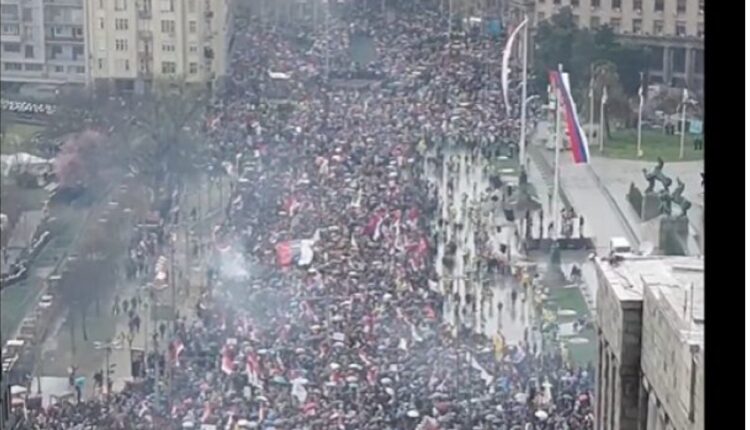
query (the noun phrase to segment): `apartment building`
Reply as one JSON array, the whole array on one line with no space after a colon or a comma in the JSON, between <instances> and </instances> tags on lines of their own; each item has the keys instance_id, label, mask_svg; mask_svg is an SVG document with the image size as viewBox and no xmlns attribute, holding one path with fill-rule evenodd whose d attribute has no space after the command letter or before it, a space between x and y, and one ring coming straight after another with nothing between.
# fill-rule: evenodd
<instances>
[{"instance_id":1,"label":"apartment building","mask_svg":"<svg viewBox=\"0 0 750 430\"><path fill-rule=\"evenodd\" d=\"M87 77L85 51L86 53L84 0L0 0L0 80L7 82L52 84L85 84Z\"/></svg>"},{"instance_id":2,"label":"apartment building","mask_svg":"<svg viewBox=\"0 0 750 430\"><path fill-rule=\"evenodd\" d=\"M705 0L510 0L506 12L511 22L520 21L520 16L526 14L534 25L548 19L564 7L570 7L579 26L586 28L595 28L605 25L611 26L622 42L649 47L651 52L650 79L651 83L662 83L675 87L687 87L698 92L702 92L704 80L704 12Z\"/></svg>"},{"instance_id":3,"label":"apartment building","mask_svg":"<svg viewBox=\"0 0 750 430\"><path fill-rule=\"evenodd\" d=\"M704 430L704 266L702 258L690 257L633 257L614 263L600 259L595 262L599 283L597 299L598 353L596 405L596 428L600 430L640 429L645 430Z\"/></svg>"},{"instance_id":4,"label":"apartment building","mask_svg":"<svg viewBox=\"0 0 750 430\"><path fill-rule=\"evenodd\" d=\"M90 4L88 12L89 65L92 83L97 86L108 85L119 91L143 91L154 79L169 78L182 79L192 83L210 83L226 75L232 36L232 0L88 0Z\"/></svg>"}]
</instances>

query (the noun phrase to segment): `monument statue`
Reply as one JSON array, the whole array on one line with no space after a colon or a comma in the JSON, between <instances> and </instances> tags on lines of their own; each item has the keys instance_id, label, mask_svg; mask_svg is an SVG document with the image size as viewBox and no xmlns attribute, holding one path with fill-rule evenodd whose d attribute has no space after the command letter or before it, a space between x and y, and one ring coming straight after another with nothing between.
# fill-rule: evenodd
<instances>
[{"instance_id":1,"label":"monument statue","mask_svg":"<svg viewBox=\"0 0 750 430\"><path fill-rule=\"evenodd\" d=\"M654 190L655 181L659 181L662 185L664 190L668 191L670 186L672 182L671 178L667 177L662 171L664 165L664 161L658 156L657 164L651 172L648 172L647 169L643 169L643 173L645 178L648 183L648 187L646 188L645 193L652 193Z\"/></svg>"},{"instance_id":2,"label":"monument statue","mask_svg":"<svg viewBox=\"0 0 750 430\"><path fill-rule=\"evenodd\" d=\"M671 201L679 206L682 211L680 215L682 217L686 217L687 211L691 208L692 204L689 200L682 196L685 188L685 184L677 177L677 186L671 196Z\"/></svg>"},{"instance_id":3,"label":"monument statue","mask_svg":"<svg viewBox=\"0 0 750 430\"><path fill-rule=\"evenodd\" d=\"M659 213L663 214L669 217L671 216L672 202L672 197L668 190L664 189L659 192L659 203L660 201L659 209Z\"/></svg>"}]
</instances>

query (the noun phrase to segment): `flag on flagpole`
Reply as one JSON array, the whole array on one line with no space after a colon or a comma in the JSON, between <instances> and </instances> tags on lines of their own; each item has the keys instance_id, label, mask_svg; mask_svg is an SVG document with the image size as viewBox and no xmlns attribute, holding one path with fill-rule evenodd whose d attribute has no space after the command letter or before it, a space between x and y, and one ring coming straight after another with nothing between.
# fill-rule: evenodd
<instances>
[{"instance_id":1,"label":"flag on flagpole","mask_svg":"<svg viewBox=\"0 0 750 430\"><path fill-rule=\"evenodd\" d=\"M576 164L589 162L589 151L587 138L581 126L577 113L576 106L571 93L568 74L556 70L549 72L550 83L555 91L560 102L559 104L562 108L564 116L564 122L571 147L574 161Z\"/></svg>"},{"instance_id":2,"label":"flag on flagpole","mask_svg":"<svg viewBox=\"0 0 750 430\"><path fill-rule=\"evenodd\" d=\"M514 42L518 34L528 22L528 17L525 17L523 21L512 31L503 51L502 58L501 82L505 106L507 115L510 116L511 112L509 101L508 84L510 72L509 65L510 58Z\"/></svg>"}]
</instances>

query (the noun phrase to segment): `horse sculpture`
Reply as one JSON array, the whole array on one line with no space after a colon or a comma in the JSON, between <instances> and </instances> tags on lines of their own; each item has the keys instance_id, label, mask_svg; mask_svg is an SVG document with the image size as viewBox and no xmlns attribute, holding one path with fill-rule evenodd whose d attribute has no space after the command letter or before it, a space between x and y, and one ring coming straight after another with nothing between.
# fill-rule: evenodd
<instances>
[{"instance_id":1,"label":"horse sculpture","mask_svg":"<svg viewBox=\"0 0 750 430\"><path fill-rule=\"evenodd\" d=\"M679 206L682 211L680 216L686 216L688 210L691 208L692 204L691 202L682 196L685 188L685 184L677 177L677 186L671 196L671 201Z\"/></svg>"},{"instance_id":2,"label":"horse sculpture","mask_svg":"<svg viewBox=\"0 0 750 430\"><path fill-rule=\"evenodd\" d=\"M655 182L658 181L662 184L664 190L668 192L672 182L671 178L667 177L662 171L664 165L664 161L663 161L660 156L657 160L657 164L651 172L648 172L644 167L643 172L644 176L648 183L648 186L645 191L646 193L650 193L654 191Z\"/></svg>"}]
</instances>

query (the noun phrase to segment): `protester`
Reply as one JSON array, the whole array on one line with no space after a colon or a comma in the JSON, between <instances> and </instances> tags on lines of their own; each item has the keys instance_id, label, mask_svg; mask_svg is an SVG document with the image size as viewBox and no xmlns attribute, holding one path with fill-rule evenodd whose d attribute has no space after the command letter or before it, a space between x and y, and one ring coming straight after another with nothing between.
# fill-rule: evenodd
<instances>
[{"instance_id":1,"label":"protester","mask_svg":"<svg viewBox=\"0 0 750 430\"><path fill-rule=\"evenodd\" d=\"M29 417L30 428L71 429L84 424L108 429L195 428L208 423L224 428L327 429L593 429L591 370L569 368L556 350L543 357L525 343L499 347L473 329L473 318L464 318L469 327L451 327L444 318L444 297L431 287L436 281L433 253L459 216L442 219L437 189L427 181L426 168L441 164L453 147L467 150L468 162L513 153L519 132L519 94L510 94L512 117L506 117L498 95L485 89L500 82L496 72L488 73L487 54L498 49L498 43L468 35L460 41L461 50L451 56L446 48L445 24L435 13L401 11L389 20L377 10L360 9L331 24L329 49L334 77L376 78L380 83L365 89L337 88L325 83L324 30L314 33L312 49L302 48L294 31L277 31L254 21L237 32L227 91L208 112L205 128L218 166L225 166L234 183L226 220L215 232L217 264L211 268L211 284L195 306L198 318L181 317L173 327L158 326L145 383L111 396L108 408L101 398L75 404L61 403ZM378 61L356 68L347 62L348 41L359 32L374 37ZM292 74L286 97L294 107L286 111L264 99L264 89L271 85L268 70ZM232 274L220 264L233 252L244 253L248 269ZM462 312L457 304L451 309L465 315L484 307L474 294L466 294ZM468 210L455 230L485 223L476 211ZM474 190L466 202L490 201L486 190ZM490 252L489 237L478 233L475 241ZM171 387L167 382L165 367L172 370ZM141 242L137 249L146 254L148 247ZM491 267L489 260L475 266Z\"/></svg>"}]
</instances>

